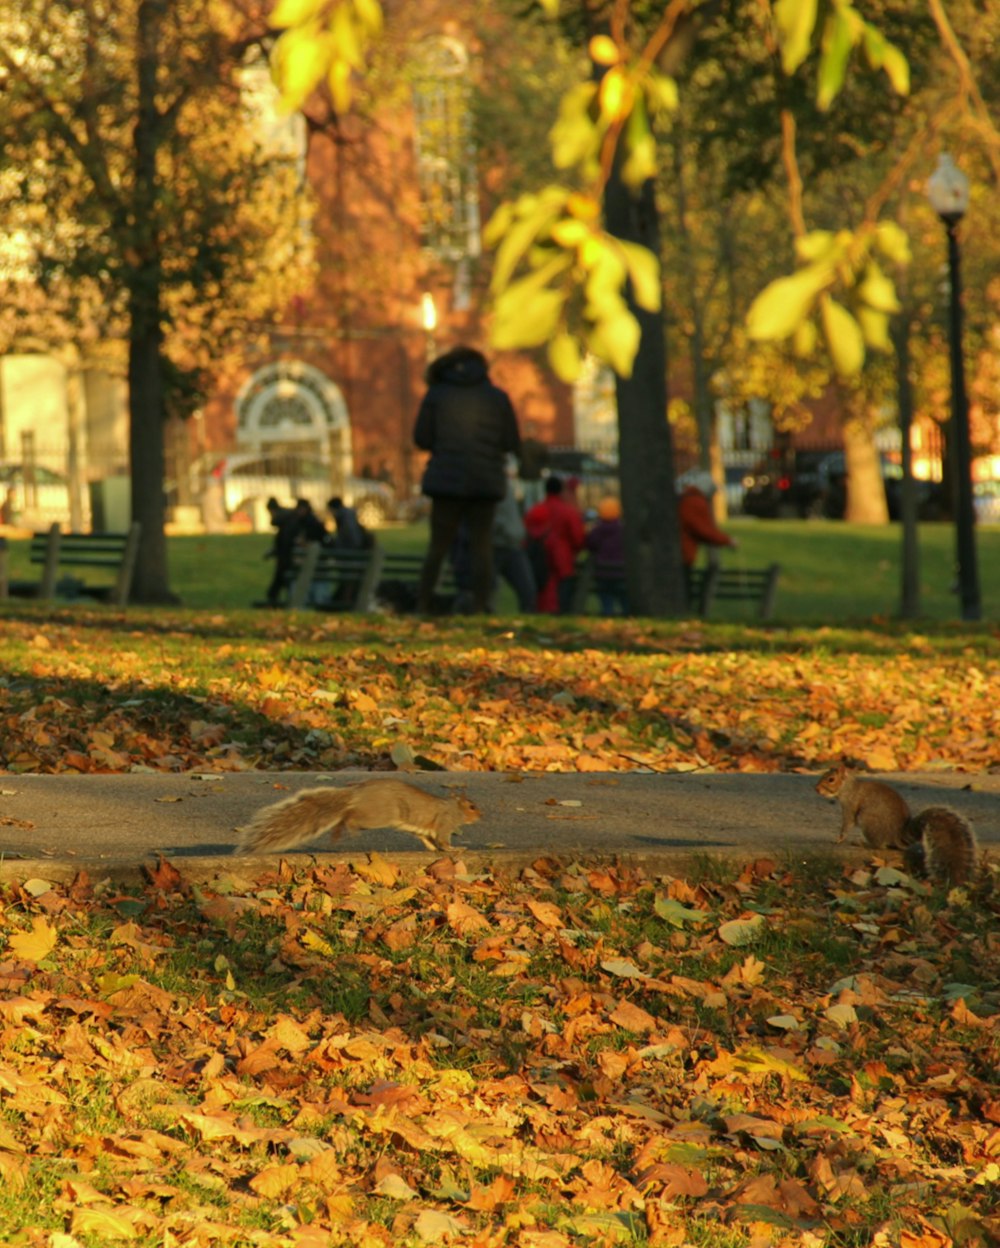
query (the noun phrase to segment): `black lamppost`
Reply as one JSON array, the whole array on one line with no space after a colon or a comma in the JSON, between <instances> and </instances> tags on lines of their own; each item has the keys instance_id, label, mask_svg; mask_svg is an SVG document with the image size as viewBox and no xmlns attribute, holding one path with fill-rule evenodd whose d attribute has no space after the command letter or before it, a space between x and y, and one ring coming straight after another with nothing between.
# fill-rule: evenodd
<instances>
[{"instance_id":1,"label":"black lamppost","mask_svg":"<svg viewBox=\"0 0 1000 1248\"><path fill-rule=\"evenodd\" d=\"M936 170L927 183L927 198L945 226L948 242L950 291L949 340L952 390L950 432L954 472L953 478L959 589L963 620L981 619L981 600L977 564L971 467L971 446L963 353L962 298L960 267L960 252L957 229L969 205L969 181L947 153L942 153Z\"/></svg>"},{"instance_id":2,"label":"black lamppost","mask_svg":"<svg viewBox=\"0 0 1000 1248\"><path fill-rule=\"evenodd\" d=\"M941 152L936 169L928 182L928 196L931 206L941 219L948 234L948 269L951 292L949 303L949 341L951 361L951 413L950 432L954 471L955 536L959 563L959 593L961 600L961 619L980 620L983 610L979 590L979 572L976 561L975 514L973 506L973 450L969 436L969 402L965 392L965 365L961 335L961 274L958 227L969 205L969 180L946 152Z\"/></svg>"}]
</instances>

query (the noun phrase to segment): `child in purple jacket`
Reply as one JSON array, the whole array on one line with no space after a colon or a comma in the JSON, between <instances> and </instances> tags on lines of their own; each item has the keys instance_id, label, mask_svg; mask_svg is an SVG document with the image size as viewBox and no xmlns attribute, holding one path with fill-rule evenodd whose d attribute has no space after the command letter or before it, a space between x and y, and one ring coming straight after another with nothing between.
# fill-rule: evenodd
<instances>
[{"instance_id":1,"label":"child in purple jacket","mask_svg":"<svg viewBox=\"0 0 1000 1248\"><path fill-rule=\"evenodd\" d=\"M602 615L628 614L625 575L625 554L621 504L617 498L607 496L599 502L597 510L598 520L585 536L586 548L590 551L594 569L594 587L599 599Z\"/></svg>"}]
</instances>

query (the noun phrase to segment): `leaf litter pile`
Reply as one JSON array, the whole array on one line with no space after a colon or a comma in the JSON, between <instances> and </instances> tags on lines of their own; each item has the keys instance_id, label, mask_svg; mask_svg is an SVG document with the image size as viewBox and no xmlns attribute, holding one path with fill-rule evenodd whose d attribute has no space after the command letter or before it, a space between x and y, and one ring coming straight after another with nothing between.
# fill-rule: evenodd
<instances>
[{"instance_id":1,"label":"leaf litter pile","mask_svg":"<svg viewBox=\"0 0 1000 1248\"><path fill-rule=\"evenodd\" d=\"M164 859L131 891L81 875L62 887L39 879L4 885L0 1015L0 1219L5 1243L64 1248L97 1245L464 1245L568 1248L572 1245L899 1245L903 1248L996 1243L1000 1232L1000 900L995 873L945 897L889 868L794 868L763 859L727 872L709 864L686 879L624 867L539 861L514 873L472 870L447 858L409 872L375 854L361 860L327 859L295 872L286 862L253 879L222 875L194 884Z\"/></svg>"},{"instance_id":2,"label":"leaf litter pile","mask_svg":"<svg viewBox=\"0 0 1000 1248\"><path fill-rule=\"evenodd\" d=\"M846 754L856 756L877 772L954 766L973 771L997 764L1000 700L995 672L1000 637L954 633L936 637L813 630L802 633L619 621L460 626L373 617L194 617L168 612L119 618L79 611L4 619L4 675L0 680L0 768L13 772L374 768L387 765L393 745L402 742L446 769L586 772L707 768L756 772L819 767Z\"/></svg>"}]
</instances>

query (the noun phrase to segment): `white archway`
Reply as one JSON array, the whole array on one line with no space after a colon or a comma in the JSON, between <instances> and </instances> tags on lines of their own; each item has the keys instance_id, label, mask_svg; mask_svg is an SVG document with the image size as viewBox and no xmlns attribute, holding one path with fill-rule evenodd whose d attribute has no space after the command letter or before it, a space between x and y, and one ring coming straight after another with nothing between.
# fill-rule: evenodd
<instances>
[{"instance_id":1,"label":"white archway","mask_svg":"<svg viewBox=\"0 0 1000 1248\"><path fill-rule=\"evenodd\" d=\"M286 360L272 363L257 370L242 387L234 403L237 418L236 441L241 450L298 454L321 459L329 466L331 488L341 488L353 473L353 459L351 427L347 406L340 388L318 369L299 360Z\"/></svg>"}]
</instances>

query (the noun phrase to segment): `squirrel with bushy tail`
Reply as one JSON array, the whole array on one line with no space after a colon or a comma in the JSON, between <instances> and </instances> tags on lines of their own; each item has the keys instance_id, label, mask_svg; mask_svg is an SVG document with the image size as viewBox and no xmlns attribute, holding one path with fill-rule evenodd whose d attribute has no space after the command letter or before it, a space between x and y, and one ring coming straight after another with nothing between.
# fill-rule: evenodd
<instances>
[{"instance_id":1,"label":"squirrel with bushy tail","mask_svg":"<svg viewBox=\"0 0 1000 1248\"><path fill-rule=\"evenodd\" d=\"M427 849L451 851L451 836L462 826L477 821L481 816L481 810L465 795L438 796L410 783L391 777L377 777L339 788L311 788L267 807L257 813L243 833L236 852L277 852L300 845L328 832L332 842L361 830L396 828L416 836Z\"/></svg>"},{"instance_id":2,"label":"squirrel with bushy tail","mask_svg":"<svg viewBox=\"0 0 1000 1248\"><path fill-rule=\"evenodd\" d=\"M977 842L970 822L957 811L945 806L931 806L914 815L905 800L897 791L882 781L864 778L843 762L827 771L816 784L816 791L839 802L841 810L841 828L838 843L844 840L855 825L860 829L867 843L874 848L901 849L907 869L940 883L959 884L966 882L974 875L977 863Z\"/></svg>"}]
</instances>

